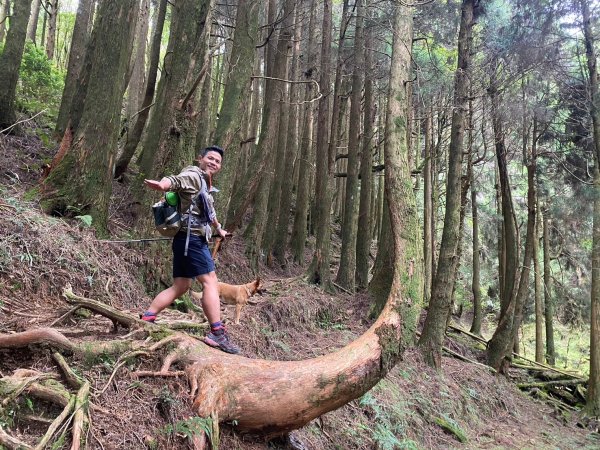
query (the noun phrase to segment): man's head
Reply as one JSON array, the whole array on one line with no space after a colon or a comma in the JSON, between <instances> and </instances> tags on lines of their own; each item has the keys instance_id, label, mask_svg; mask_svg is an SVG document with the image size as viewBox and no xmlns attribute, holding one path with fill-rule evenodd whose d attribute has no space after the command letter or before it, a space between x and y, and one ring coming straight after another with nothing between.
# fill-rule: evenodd
<instances>
[{"instance_id":1,"label":"man's head","mask_svg":"<svg viewBox=\"0 0 600 450\"><path fill-rule=\"evenodd\" d=\"M210 146L199 151L198 154L197 161L200 168L207 173L212 176L216 174L220 170L224 152L223 149L217 146Z\"/></svg>"}]
</instances>

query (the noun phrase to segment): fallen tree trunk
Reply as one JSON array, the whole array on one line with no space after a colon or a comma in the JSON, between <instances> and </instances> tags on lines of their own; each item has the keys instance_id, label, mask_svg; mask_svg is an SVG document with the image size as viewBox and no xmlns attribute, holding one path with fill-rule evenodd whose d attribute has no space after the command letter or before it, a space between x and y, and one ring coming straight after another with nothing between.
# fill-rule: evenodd
<instances>
[{"instance_id":1,"label":"fallen tree trunk","mask_svg":"<svg viewBox=\"0 0 600 450\"><path fill-rule=\"evenodd\" d=\"M541 382L521 383L517 383L517 387L521 389L541 388L542 389L550 387L570 386L574 386L587 383L587 380L580 379L578 380L557 380Z\"/></svg>"}]
</instances>

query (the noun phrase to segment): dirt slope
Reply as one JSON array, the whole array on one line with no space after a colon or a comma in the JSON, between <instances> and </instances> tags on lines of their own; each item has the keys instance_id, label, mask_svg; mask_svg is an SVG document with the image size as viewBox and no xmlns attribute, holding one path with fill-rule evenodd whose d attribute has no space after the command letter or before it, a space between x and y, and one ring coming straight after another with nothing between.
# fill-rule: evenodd
<instances>
[{"instance_id":1,"label":"dirt slope","mask_svg":"<svg viewBox=\"0 0 600 450\"><path fill-rule=\"evenodd\" d=\"M436 373L422 363L416 351L408 351L404 360L367 395L314 421L289 436L267 443L261 437L237 435L234 424L221 426L221 449L295 448L300 449L484 449L491 448L572 449L600 447L599 435L577 427L578 413L568 416L522 394L506 378L493 375L487 369L445 357L443 373ZM100 315L72 315L58 321L70 308L60 294L68 282L76 294L102 301L116 308L137 314L152 300L141 281L144 275L157 286L168 280L168 271L159 268L158 251L168 244L122 244L99 242L93 231L77 220L66 221L41 214L35 198L27 194L37 181L42 165L52 154L36 138L0 138L1 161L0 178L0 220L3 225L0 234L0 334L7 334L42 326L53 326L83 341L88 338L115 339L128 333ZM304 282L299 266L276 270L260 267L265 290L255 304L243 309L241 325L229 324L230 332L247 357L301 360L327 353L357 338L368 326L369 297L365 294L331 296ZM88 437L89 448L100 449L187 448L185 437L199 424L191 419L187 384L180 378L133 378L132 373L138 370L159 370L161 354L154 354L122 362L111 357L81 358L71 362L77 373L91 380L91 430ZM55 405L22 397L0 409L0 426L31 445L44 433L48 420L61 412ZM16 350L0 349L0 376L8 376L21 367L42 372L58 372L50 351L42 345ZM255 276L244 256L243 240L236 236L220 252L217 269L220 279L233 283L249 282ZM122 236L127 233L126 219L118 213L128 186L115 183L115 199L110 228ZM181 316L201 323L203 317L193 312L168 311L159 320ZM475 358L482 356L475 350L458 343L455 347ZM233 316L232 306L223 309L227 320ZM68 435L63 445L55 448L65 448L70 444Z\"/></svg>"}]
</instances>

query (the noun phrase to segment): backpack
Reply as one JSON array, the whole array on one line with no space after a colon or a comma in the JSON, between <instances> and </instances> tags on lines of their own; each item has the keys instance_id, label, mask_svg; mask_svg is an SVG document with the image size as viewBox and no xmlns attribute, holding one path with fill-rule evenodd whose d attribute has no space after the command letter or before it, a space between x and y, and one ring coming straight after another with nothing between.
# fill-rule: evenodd
<instances>
[{"instance_id":1,"label":"backpack","mask_svg":"<svg viewBox=\"0 0 600 450\"><path fill-rule=\"evenodd\" d=\"M179 203L175 206L170 205L164 198L162 200L154 204L152 208L156 229L160 235L168 237L174 237L180 230L182 225L181 216L179 209Z\"/></svg>"},{"instance_id":2,"label":"backpack","mask_svg":"<svg viewBox=\"0 0 600 450\"><path fill-rule=\"evenodd\" d=\"M211 236L210 225L206 213L206 208L205 199L208 192L208 188L204 178L200 175L201 187L197 195L193 197L188 210L184 213L181 212L180 207L181 203L177 197L176 203L170 197L171 202L167 201L167 195L171 192L167 192L163 198L152 206L153 213L155 224L155 228L162 236L169 237L174 237L182 228L186 222L187 234L184 255L187 256L192 222L197 226L198 219L193 213L191 215L192 205L202 203L203 205L204 217L199 220L205 225L205 237L208 242Z\"/></svg>"}]
</instances>

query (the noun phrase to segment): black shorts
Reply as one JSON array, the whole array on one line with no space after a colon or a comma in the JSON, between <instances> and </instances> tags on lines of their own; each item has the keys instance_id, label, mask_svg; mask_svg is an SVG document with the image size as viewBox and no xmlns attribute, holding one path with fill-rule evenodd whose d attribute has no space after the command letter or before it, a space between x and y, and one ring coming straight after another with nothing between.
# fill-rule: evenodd
<instances>
[{"instance_id":1,"label":"black shorts","mask_svg":"<svg viewBox=\"0 0 600 450\"><path fill-rule=\"evenodd\" d=\"M173 278L183 277L192 279L196 277L215 271L215 266L206 241L204 237L191 234L189 239L188 252L187 256L184 256L186 239L187 236L185 232L179 232L174 238L172 243L173 259Z\"/></svg>"}]
</instances>

